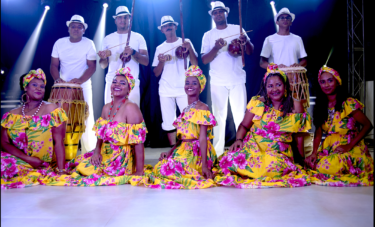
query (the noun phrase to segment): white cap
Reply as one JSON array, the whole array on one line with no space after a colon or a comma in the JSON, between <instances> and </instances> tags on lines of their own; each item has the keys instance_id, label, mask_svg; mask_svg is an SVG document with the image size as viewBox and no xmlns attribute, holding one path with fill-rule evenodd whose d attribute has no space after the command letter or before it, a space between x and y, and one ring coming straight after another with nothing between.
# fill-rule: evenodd
<instances>
[{"instance_id":1,"label":"white cap","mask_svg":"<svg viewBox=\"0 0 375 227\"><path fill-rule=\"evenodd\" d=\"M171 17L173 16L163 16L161 19L161 25L159 26L158 27L159 30L161 30L161 27L167 24L172 23L176 25L177 27L178 25L178 23L174 21L175 20Z\"/></svg>"}]
</instances>

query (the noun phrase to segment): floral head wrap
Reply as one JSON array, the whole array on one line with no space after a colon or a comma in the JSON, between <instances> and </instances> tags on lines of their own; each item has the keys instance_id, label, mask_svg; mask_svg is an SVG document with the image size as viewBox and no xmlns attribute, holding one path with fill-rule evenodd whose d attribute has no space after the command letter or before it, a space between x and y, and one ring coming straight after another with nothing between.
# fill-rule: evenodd
<instances>
[{"instance_id":1,"label":"floral head wrap","mask_svg":"<svg viewBox=\"0 0 375 227\"><path fill-rule=\"evenodd\" d=\"M127 80L129 87L129 94L132 89L133 89L135 85L135 81L134 77L130 74L130 70L131 71L129 67L125 67L127 68L121 68L115 72L116 77L117 76L121 76L119 75L125 76L125 77Z\"/></svg>"},{"instance_id":2,"label":"floral head wrap","mask_svg":"<svg viewBox=\"0 0 375 227\"><path fill-rule=\"evenodd\" d=\"M206 78L202 71L199 67L200 66L192 65L191 65L185 73L186 78L189 77L197 77L197 78L199 81L201 89L200 93L204 90L206 83Z\"/></svg>"},{"instance_id":3,"label":"floral head wrap","mask_svg":"<svg viewBox=\"0 0 375 227\"><path fill-rule=\"evenodd\" d=\"M263 80L265 84L267 78L269 74L279 74L283 77L284 81L285 82L286 82L287 78L285 73L283 71L279 70L278 65L273 63L270 63L267 68L267 72L265 74Z\"/></svg>"},{"instance_id":4,"label":"floral head wrap","mask_svg":"<svg viewBox=\"0 0 375 227\"><path fill-rule=\"evenodd\" d=\"M331 74L338 82L341 86L342 85L342 81L340 76L338 72L332 68L328 67L325 65L319 70L318 79L319 81L320 79L320 78L323 73L323 72L327 72Z\"/></svg>"},{"instance_id":5,"label":"floral head wrap","mask_svg":"<svg viewBox=\"0 0 375 227\"><path fill-rule=\"evenodd\" d=\"M35 78L40 79L42 79L44 81L44 85L46 85L46 78L45 74L42 69L38 68L37 70L30 70L28 74L23 78L23 88L24 88L28 85L31 80Z\"/></svg>"}]
</instances>

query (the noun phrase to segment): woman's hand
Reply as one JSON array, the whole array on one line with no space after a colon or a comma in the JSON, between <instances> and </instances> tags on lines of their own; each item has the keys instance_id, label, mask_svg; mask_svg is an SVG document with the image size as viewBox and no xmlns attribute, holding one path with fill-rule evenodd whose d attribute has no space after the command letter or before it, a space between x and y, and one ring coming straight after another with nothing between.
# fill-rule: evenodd
<instances>
[{"instance_id":1,"label":"woman's hand","mask_svg":"<svg viewBox=\"0 0 375 227\"><path fill-rule=\"evenodd\" d=\"M209 170L206 166L202 166L202 175L207 179L213 179L213 175L211 170Z\"/></svg>"},{"instance_id":2,"label":"woman's hand","mask_svg":"<svg viewBox=\"0 0 375 227\"><path fill-rule=\"evenodd\" d=\"M306 165L309 167L311 168L309 169L315 170L316 168L317 154L313 153L308 157L304 159L306 160L304 160Z\"/></svg>"},{"instance_id":3,"label":"woman's hand","mask_svg":"<svg viewBox=\"0 0 375 227\"><path fill-rule=\"evenodd\" d=\"M345 145L341 145L337 147L334 151L334 153L345 153L349 152L352 148L353 147L349 144Z\"/></svg>"},{"instance_id":4,"label":"woman's hand","mask_svg":"<svg viewBox=\"0 0 375 227\"><path fill-rule=\"evenodd\" d=\"M102 155L99 153L94 153L90 160L90 163L95 166L100 166L102 161Z\"/></svg>"},{"instance_id":5,"label":"woman's hand","mask_svg":"<svg viewBox=\"0 0 375 227\"><path fill-rule=\"evenodd\" d=\"M39 169L44 162L38 158L36 157L32 157L30 156L27 161L34 169Z\"/></svg>"},{"instance_id":6,"label":"woman's hand","mask_svg":"<svg viewBox=\"0 0 375 227\"><path fill-rule=\"evenodd\" d=\"M237 140L230 146L229 151L231 152L238 149L242 149L243 145L243 141L241 140Z\"/></svg>"},{"instance_id":7,"label":"woman's hand","mask_svg":"<svg viewBox=\"0 0 375 227\"><path fill-rule=\"evenodd\" d=\"M168 153L170 152L162 152L159 158L159 161L163 161L161 160L166 159L168 158Z\"/></svg>"}]
</instances>

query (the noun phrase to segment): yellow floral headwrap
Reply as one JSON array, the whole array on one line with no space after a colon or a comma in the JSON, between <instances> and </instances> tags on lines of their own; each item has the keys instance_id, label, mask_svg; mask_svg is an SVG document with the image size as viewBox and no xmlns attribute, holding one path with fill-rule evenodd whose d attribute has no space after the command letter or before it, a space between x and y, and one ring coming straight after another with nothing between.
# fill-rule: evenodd
<instances>
[{"instance_id":1,"label":"yellow floral headwrap","mask_svg":"<svg viewBox=\"0 0 375 227\"><path fill-rule=\"evenodd\" d=\"M129 67L125 67L127 68L120 68L120 69L116 71L115 75L117 76L122 75L126 77L124 78L126 78L129 85L129 94L132 89L133 89L135 85L135 81L134 77L130 74L130 70L131 71Z\"/></svg>"},{"instance_id":2,"label":"yellow floral headwrap","mask_svg":"<svg viewBox=\"0 0 375 227\"><path fill-rule=\"evenodd\" d=\"M325 65L319 70L318 79L319 81L320 79L320 78L323 73L323 72L327 72L331 74L338 82L341 86L342 85L342 81L340 76L338 72L332 68L328 67Z\"/></svg>"},{"instance_id":3,"label":"yellow floral headwrap","mask_svg":"<svg viewBox=\"0 0 375 227\"><path fill-rule=\"evenodd\" d=\"M28 74L23 78L23 88L24 88L28 85L31 80L35 78L40 79L42 79L44 81L44 85L46 85L46 78L45 74L42 69L38 68L37 70L30 70Z\"/></svg>"},{"instance_id":4,"label":"yellow floral headwrap","mask_svg":"<svg viewBox=\"0 0 375 227\"><path fill-rule=\"evenodd\" d=\"M267 72L265 74L263 80L265 84L267 78L269 74L280 74L283 78L285 83L287 79L286 79L287 77L285 73L283 71L279 70L278 65L273 63L270 63L267 68Z\"/></svg>"},{"instance_id":5,"label":"yellow floral headwrap","mask_svg":"<svg viewBox=\"0 0 375 227\"><path fill-rule=\"evenodd\" d=\"M191 65L185 73L186 78L189 77L197 77L197 78L199 81L201 89L200 93L204 90L206 83L206 78L202 71L199 67L200 66L192 65Z\"/></svg>"}]
</instances>

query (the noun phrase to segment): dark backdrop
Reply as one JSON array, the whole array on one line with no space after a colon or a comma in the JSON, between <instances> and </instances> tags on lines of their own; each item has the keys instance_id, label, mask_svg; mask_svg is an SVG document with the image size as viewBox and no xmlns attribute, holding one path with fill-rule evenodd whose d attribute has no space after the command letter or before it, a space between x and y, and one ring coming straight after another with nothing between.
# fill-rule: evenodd
<instances>
[{"instance_id":1,"label":"dark backdrop","mask_svg":"<svg viewBox=\"0 0 375 227\"><path fill-rule=\"evenodd\" d=\"M319 69L325 62L330 50L334 45L335 49L328 65L338 70L343 77L343 81L346 81L347 69L347 62L346 1L332 0L327 1L319 0L278 0L275 7L279 10L284 7L288 7L296 16L291 29L292 33L302 36L308 56L308 76L311 83L311 92L313 96L316 83L316 77ZM150 63L148 67L141 66L139 77L141 81L141 109L147 125L148 131L147 143L153 147L168 146L168 141L166 135L161 129L161 116L158 92L158 79L153 74L151 66L155 50L166 38L157 28L163 15L170 15L179 23L179 0L136 0L133 25L133 31L138 32L143 35L146 41L150 58ZM84 36L93 40L102 10L103 0L61 0L53 3L45 19L31 69L42 68L47 74L48 83L46 95L46 100L53 82L49 72L50 58L54 42L61 37L68 36L68 30L66 23L74 13L84 17L85 21L89 26ZM1 0L1 67L10 70L14 64L39 20L44 10L39 0ZM250 56L246 56L247 88L247 94L248 100L258 92L261 79L265 70L259 67L259 58L264 39L275 32L273 17L269 1L262 0L252 1L242 0L243 28L254 31L248 34L255 47L254 53ZM211 19L207 12L210 8L210 0L184 0L184 20L185 36L191 40L200 56L201 43L203 34L211 28ZM103 100L105 79L94 74L93 79L94 110L96 119L100 116ZM118 5L125 5L131 10L131 0L112 0L107 11L106 22L106 35L116 31L113 16ZM222 0L230 9L228 23L239 24L237 1L231 0ZM235 136L235 129L229 107L226 134L227 145L232 143ZM202 101L211 106L210 86L206 86L200 97ZM199 55L199 65L207 77L208 75L209 65L203 65ZM2 100L6 95L7 91L20 88L2 86Z\"/></svg>"}]
</instances>

